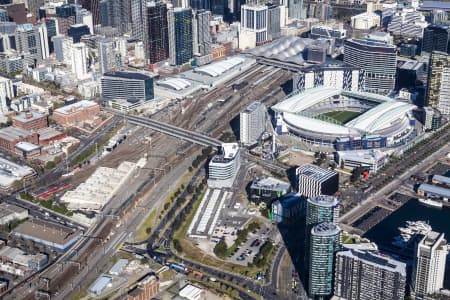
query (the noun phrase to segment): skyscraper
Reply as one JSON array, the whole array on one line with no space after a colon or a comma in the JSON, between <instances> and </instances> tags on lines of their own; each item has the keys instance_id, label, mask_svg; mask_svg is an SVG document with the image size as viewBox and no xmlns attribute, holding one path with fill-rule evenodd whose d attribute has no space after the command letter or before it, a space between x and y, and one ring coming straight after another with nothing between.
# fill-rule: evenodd
<instances>
[{"instance_id":1,"label":"skyscraper","mask_svg":"<svg viewBox=\"0 0 450 300\"><path fill-rule=\"evenodd\" d=\"M88 53L87 46L83 43L77 43L72 45L72 73L76 74L76 78L79 80L83 80L87 78L88 76L88 70L87 59Z\"/></svg>"},{"instance_id":2,"label":"skyscraper","mask_svg":"<svg viewBox=\"0 0 450 300\"><path fill-rule=\"evenodd\" d=\"M12 82L9 78L0 77L0 112L2 113L6 113L9 111L8 102L13 99L14 94L13 89Z\"/></svg>"},{"instance_id":3,"label":"skyscraper","mask_svg":"<svg viewBox=\"0 0 450 300\"><path fill-rule=\"evenodd\" d=\"M423 34L422 47L422 51L425 52L430 53L434 51L439 51L448 53L450 50L449 46L450 40L450 30L448 25L441 24L435 25L431 25L424 29Z\"/></svg>"},{"instance_id":4,"label":"skyscraper","mask_svg":"<svg viewBox=\"0 0 450 300\"><path fill-rule=\"evenodd\" d=\"M333 293L334 260L335 252L339 251L341 229L336 225L332 223L320 223L312 228L310 236L310 248L309 265L308 272L309 270L308 290L309 296L315 299L329 296Z\"/></svg>"},{"instance_id":5,"label":"skyscraper","mask_svg":"<svg viewBox=\"0 0 450 300\"><path fill-rule=\"evenodd\" d=\"M82 8L78 5L72 4L64 4L66 5L58 6L56 8L56 17L58 21L58 30L59 34L67 35L68 30L70 26L76 23L76 18L77 10L78 10Z\"/></svg>"},{"instance_id":6,"label":"skyscraper","mask_svg":"<svg viewBox=\"0 0 450 300\"><path fill-rule=\"evenodd\" d=\"M268 25L268 7L265 5L256 5L252 4L250 5L246 4L241 6L241 29L246 30L256 33L256 43L265 43L268 39L267 27Z\"/></svg>"},{"instance_id":7,"label":"skyscraper","mask_svg":"<svg viewBox=\"0 0 450 300\"><path fill-rule=\"evenodd\" d=\"M252 102L245 110L240 113L240 141L245 145L251 145L257 143L261 136L265 130L266 120L266 109L264 105L260 102Z\"/></svg>"},{"instance_id":8,"label":"skyscraper","mask_svg":"<svg viewBox=\"0 0 450 300\"><path fill-rule=\"evenodd\" d=\"M102 0L99 2L100 10L100 22L102 27L110 26L118 29L119 33L121 34L125 33L131 29L131 0Z\"/></svg>"},{"instance_id":9,"label":"skyscraper","mask_svg":"<svg viewBox=\"0 0 450 300\"><path fill-rule=\"evenodd\" d=\"M126 72L111 72L109 73L105 73L101 79L102 97L104 100L125 99L132 101L146 101L154 98L153 79L152 77L140 73Z\"/></svg>"},{"instance_id":10,"label":"skyscraper","mask_svg":"<svg viewBox=\"0 0 450 300\"><path fill-rule=\"evenodd\" d=\"M396 68L397 64L396 46L380 42L356 39L345 40L344 47L344 62L353 66L361 68L365 73L365 91L381 94L387 94L394 89L395 85Z\"/></svg>"},{"instance_id":11,"label":"skyscraper","mask_svg":"<svg viewBox=\"0 0 450 300\"><path fill-rule=\"evenodd\" d=\"M312 197L320 195L332 195L338 190L339 184L339 176L337 172L333 170L325 169L315 165L311 164L306 164L301 166L296 169L296 173L298 181L298 192L302 195L306 197Z\"/></svg>"},{"instance_id":12,"label":"skyscraper","mask_svg":"<svg viewBox=\"0 0 450 300\"><path fill-rule=\"evenodd\" d=\"M323 195L319 195L311 198L308 198L307 202L306 215L306 225L308 232L314 226L324 222L337 223L339 216L339 203L336 197L332 196Z\"/></svg>"},{"instance_id":13,"label":"skyscraper","mask_svg":"<svg viewBox=\"0 0 450 300\"><path fill-rule=\"evenodd\" d=\"M169 10L168 14L169 34L169 49L170 65L182 65L188 62L193 56L193 33L192 18L193 18L191 9L183 8L175 8Z\"/></svg>"},{"instance_id":14,"label":"skyscraper","mask_svg":"<svg viewBox=\"0 0 450 300\"><path fill-rule=\"evenodd\" d=\"M406 264L393 259L389 257L372 252L356 250L339 251L336 256L334 290L334 296L343 298L349 300L383 300L387 299L396 300L404 300L406 280Z\"/></svg>"},{"instance_id":15,"label":"skyscraper","mask_svg":"<svg viewBox=\"0 0 450 300\"><path fill-rule=\"evenodd\" d=\"M112 70L115 64L114 45L114 44L113 40L109 39L103 39L98 42L98 46L99 66L101 74L103 74Z\"/></svg>"},{"instance_id":16,"label":"skyscraper","mask_svg":"<svg viewBox=\"0 0 450 300\"><path fill-rule=\"evenodd\" d=\"M429 72L428 85L426 106L430 106L435 109L439 110L442 114L450 114L450 57L447 53L434 51L431 56L429 68Z\"/></svg>"},{"instance_id":17,"label":"skyscraper","mask_svg":"<svg viewBox=\"0 0 450 300\"><path fill-rule=\"evenodd\" d=\"M206 10L198 10L194 12L193 28L194 38L194 50L193 48L194 53L198 53L203 56L206 55L211 54L211 45L212 41L210 31L209 24L211 17L211 12Z\"/></svg>"},{"instance_id":18,"label":"skyscraper","mask_svg":"<svg viewBox=\"0 0 450 300\"><path fill-rule=\"evenodd\" d=\"M87 25L83 24L73 24L75 25L71 25L68 31L68 36L71 37L72 37L74 43L79 43L83 35L89 35L90 33L89 27Z\"/></svg>"},{"instance_id":19,"label":"skyscraper","mask_svg":"<svg viewBox=\"0 0 450 300\"><path fill-rule=\"evenodd\" d=\"M210 10L210 0L189 0L189 6L194 10Z\"/></svg>"},{"instance_id":20,"label":"skyscraper","mask_svg":"<svg viewBox=\"0 0 450 300\"><path fill-rule=\"evenodd\" d=\"M52 39L53 37L58 35L57 21L56 18L46 18L45 21L45 25L47 29L47 34L49 49L49 53L53 53L54 51L54 47Z\"/></svg>"},{"instance_id":21,"label":"skyscraper","mask_svg":"<svg viewBox=\"0 0 450 300\"><path fill-rule=\"evenodd\" d=\"M444 237L444 233L439 233L432 231L423 237L417 245L415 251L415 257L413 266L412 283L412 291L416 299L429 299L427 296L439 291L443 287L445 271L446 257L448 253L447 246L447 242Z\"/></svg>"},{"instance_id":22,"label":"skyscraper","mask_svg":"<svg viewBox=\"0 0 450 300\"><path fill-rule=\"evenodd\" d=\"M288 17L292 19L301 19L306 18L306 11L303 6L303 0L289 0L288 3Z\"/></svg>"},{"instance_id":23,"label":"skyscraper","mask_svg":"<svg viewBox=\"0 0 450 300\"><path fill-rule=\"evenodd\" d=\"M46 0L29 0L27 1L28 5L28 12L35 14L37 17L39 12L38 12L40 7L44 5L45 1Z\"/></svg>"},{"instance_id":24,"label":"skyscraper","mask_svg":"<svg viewBox=\"0 0 450 300\"><path fill-rule=\"evenodd\" d=\"M145 33L144 38L145 56L151 65L152 64L165 60L169 58L169 43L168 20L168 15L167 4L159 1L157 2L152 1L147 3L145 10L145 17L144 15L145 23L144 31Z\"/></svg>"},{"instance_id":25,"label":"skyscraper","mask_svg":"<svg viewBox=\"0 0 450 300\"><path fill-rule=\"evenodd\" d=\"M272 40L277 38L280 37L281 33L281 10L280 6L275 5L271 4L267 4L268 8L268 40Z\"/></svg>"},{"instance_id":26,"label":"skyscraper","mask_svg":"<svg viewBox=\"0 0 450 300\"><path fill-rule=\"evenodd\" d=\"M144 27L146 22L145 17L144 10L145 4L144 0L130 0L130 7L132 24L131 25L132 33L132 37L141 41L144 41Z\"/></svg>"},{"instance_id":27,"label":"skyscraper","mask_svg":"<svg viewBox=\"0 0 450 300\"><path fill-rule=\"evenodd\" d=\"M31 54L32 59L34 60L34 64L37 64L41 62L43 58L42 51L41 40L41 36L39 26L34 26L31 24L22 24L17 27L15 35L16 48L19 52L23 53L27 52Z\"/></svg>"},{"instance_id":28,"label":"skyscraper","mask_svg":"<svg viewBox=\"0 0 450 300\"><path fill-rule=\"evenodd\" d=\"M100 0L82 0L77 3L80 3L82 7L88 10L92 13L93 18L93 22L94 26L100 24L100 6L99 4Z\"/></svg>"}]
</instances>

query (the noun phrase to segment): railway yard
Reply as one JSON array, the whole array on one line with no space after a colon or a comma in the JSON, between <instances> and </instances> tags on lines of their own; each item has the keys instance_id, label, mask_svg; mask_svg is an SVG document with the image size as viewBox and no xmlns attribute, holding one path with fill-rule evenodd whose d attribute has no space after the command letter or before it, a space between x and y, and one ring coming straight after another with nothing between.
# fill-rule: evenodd
<instances>
[{"instance_id":1,"label":"railway yard","mask_svg":"<svg viewBox=\"0 0 450 300\"><path fill-rule=\"evenodd\" d=\"M144 156L148 159L146 165L136 177L139 182L133 191L123 191L117 195L118 199L115 205L106 206L95 225L89 229L71 250L65 253L54 263L28 279L15 289L14 294L6 295L4 299L12 299L19 295L24 299L32 299L49 296L53 299L61 299L75 295L90 284L106 265L105 255L113 255L120 244L127 240L143 218L150 212L150 208L161 206L163 200L174 186L172 185L186 170L199 147L188 142L177 139L143 127L137 127L124 143L107 155L98 159L94 164L83 167L71 180L70 185L76 186L91 174L99 166L115 167L122 161L135 161ZM187 107L182 108L181 103L171 105L151 116L152 119L160 120L187 129L203 133L213 137L220 138L224 132L232 133L231 122L243 108L253 101L260 101L269 105L285 97L286 93L280 86L290 79L290 72L266 66L255 65L228 82L210 91L200 91L190 97ZM254 89L256 81L262 88ZM247 87L238 89L242 84ZM222 120L218 124L215 120Z\"/></svg>"}]
</instances>

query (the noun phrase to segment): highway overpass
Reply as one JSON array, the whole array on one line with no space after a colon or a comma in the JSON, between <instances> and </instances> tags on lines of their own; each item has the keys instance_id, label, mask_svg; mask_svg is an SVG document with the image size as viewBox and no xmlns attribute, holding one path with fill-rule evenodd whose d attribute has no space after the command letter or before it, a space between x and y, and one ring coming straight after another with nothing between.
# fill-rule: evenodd
<instances>
[{"instance_id":1,"label":"highway overpass","mask_svg":"<svg viewBox=\"0 0 450 300\"><path fill-rule=\"evenodd\" d=\"M222 143L220 140L213 138L201 133L181 128L173 125L158 121L145 117L135 116L121 113L117 111L106 109L110 112L127 119L130 123L150 128L156 131L178 138L191 142L195 143L199 145L207 147L209 146L214 147L219 147Z\"/></svg>"}]
</instances>

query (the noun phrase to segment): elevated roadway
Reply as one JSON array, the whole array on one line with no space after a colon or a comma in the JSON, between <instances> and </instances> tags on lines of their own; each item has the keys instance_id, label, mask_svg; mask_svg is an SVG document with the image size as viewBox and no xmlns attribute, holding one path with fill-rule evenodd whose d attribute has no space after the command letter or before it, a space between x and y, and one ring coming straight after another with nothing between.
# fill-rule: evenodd
<instances>
[{"instance_id":1,"label":"elevated roadway","mask_svg":"<svg viewBox=\"0 0 450 300\"><path fill-rule=\"evenodd\" d=\"M222 143L220 140L210 137L202 133L192 131L159 121L154 120L149 118L134 116L126 114L113 110L109 109L104 109L116 115L121 116L133 124L142 126L147 127L159 132L197 144L203 146L207 147L209 146L214 147L219 147Z\"/></svg>"}]
</instances>

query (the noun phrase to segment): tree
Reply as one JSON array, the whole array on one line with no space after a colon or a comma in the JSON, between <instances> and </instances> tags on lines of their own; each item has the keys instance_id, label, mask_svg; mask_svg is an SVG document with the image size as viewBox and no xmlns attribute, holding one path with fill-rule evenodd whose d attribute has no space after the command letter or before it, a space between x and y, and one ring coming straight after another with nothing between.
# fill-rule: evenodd
<instances>
[{"instance_id":1,"label":"tree","mask_svg":"<svg viewBox=\"0 0 450 300\"><path fill-rule=\"evenodd\" d=\"M147 227L145 231L146 231L146 234L150 234L152 230L152 228L151 227Z\"/></svg>"},{"instance_id":2,"label":"tree","mask_svg":"<svg viewBox=\"0 0 450 300\"><path fill-rule=\"evenodd\" d=\"M223 239L221 239L216 245L213 250L216 256L222 258L226 257L228 248L227 249L227 245Z\"/></svg>"},{"instance_id":3,"label":"tree","mask_svg":"<svg viewBox=\"0 0 450 300\"><path fill-rule=\"evenodd\" d=\"M48 170L49 170L53 169L56 165L54 161L49 161L45 164L45 168Z\"/></svg>"},{"instance_id":4,"label":"tree","mask_svg":"<svg viewBox=\"0 0 450 300\"><path fill-rule=\"evenodd\" d=\"M183 251L182 247L178 239L174 239L173 241L173 245L176 251L180 253L184 252Z\"/></svg>"}]
</instances>

